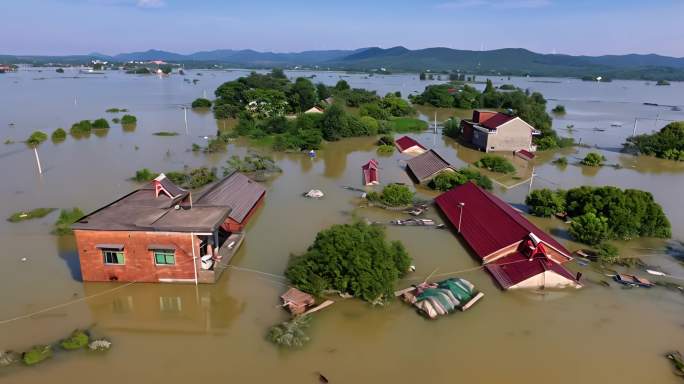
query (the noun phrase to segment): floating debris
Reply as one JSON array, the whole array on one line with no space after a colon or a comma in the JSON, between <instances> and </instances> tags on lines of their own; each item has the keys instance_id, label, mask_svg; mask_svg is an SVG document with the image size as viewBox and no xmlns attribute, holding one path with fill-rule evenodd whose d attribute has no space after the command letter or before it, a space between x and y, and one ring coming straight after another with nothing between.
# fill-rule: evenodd
<instances>
[{"instance_id":1,"label":"floating debris","mask_svg":"<svg viewBox=\"0 0 684 384\"><path fill-rule=\"evenodd\" d=\"M457 309L463 311L467 310L484 296L484 294L476 290L473 284L464 279L458 278L451 278L435 283L429 283L425 282L420 284L395 293L396 296L400 296L406 302L416 307L420 313L431 319L454 312Z\"/></svg>"},{"instance_id":2,"label":"floating debris","mask_svg":"<svg viewBox=\"0 0 684 384\"><path fill-rule=\"evenodd\" d=\"M673 364L675 369L674 373L679 376L684 376L684 362L682 358L682 356L679 351L674 351L666 354L666 357L671 360Z\"/></svg>"},{"instance_id":3,"label":"floating debris","mask_svg":"<svg viewBox=\"0 0 684 384\"><path fill-rule=\"evenodd\" d=\"M409 218L411 219L401 220L399 219L390 221L391 224L401 226L435 226L436 223L431 219L421 219Z\"/></svg>"},{"instance_id":4,"label":"floating debris","mask_svg":"<svg viewBox=\"0 0 684 384\"><path fill-rule=\"evenodd\" d=\"M650 288L655 285L645 278L641 278L635 275L623 274L616 274L613 278L615 281L628 287L635 287Z\"/></svg>"},{"instance_id":5,"label":"floating debris","mask_svg":"<svg viewBox=\"0 0 684 384\"><path fill-rule=\"evenodd\" d=\"M101 338L103 339L95 339L91 341L88 345L89 350L94 351L106 351L110 349L112 344L109 340L105 339Z\"/></svg>"},{"instance_id":6,"label":"floating debris","mask_svg":"<svg viewBox=\"0 0 684 384\"><path fill-rule=\"evenodd\" d=\"M305 197L310 198L319 199L324 197L324 193L320 190L316 189L312 189L302 195Z\"/></svg>"},{"instance_id":7,"label":"floating debris","mask_svg":"<svg viewBox=\"0 0 684 384\"><path fill-rule=\"evenodd\" d=\"M0 367L4 367L12 365L16 363L21 359L21 355L18 353L11 351L0 351Z\"/></svg>"}]
</instances>

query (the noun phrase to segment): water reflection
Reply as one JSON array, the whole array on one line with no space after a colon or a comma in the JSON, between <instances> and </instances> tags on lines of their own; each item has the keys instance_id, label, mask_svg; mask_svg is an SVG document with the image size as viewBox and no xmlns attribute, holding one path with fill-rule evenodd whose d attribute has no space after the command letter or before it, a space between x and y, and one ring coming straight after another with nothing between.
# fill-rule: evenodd
<instances>
[{"instance_id":1,"label":"water reflection","mask_svg":"<svg viewBox=\"0 0 684 384\"><path fill-rule=\"evenodd\" d=\"M225 292L225 283L214 286L199 286L180 284L136 284L106 295L101 298L87 301L93 319L99 326L109 330L146 331L158 333L212 333L225 331L244 310L247 304L232 297ZM84 293L88 296L96 295L117 287L117 285L104 283L84 283Z\"/></svg>"},{"instance_id":2,"label":"water reflection","mask_svg":"<svg viewBox=\"0 0 684 384\"><path fill-rule=\"evenodd\" d=\"M72 278L76 281L82 281L82 277L80 268L80 264L74 236L54 236L59 257L64 261L69 269Z\"/></svg>"}]
</instances>

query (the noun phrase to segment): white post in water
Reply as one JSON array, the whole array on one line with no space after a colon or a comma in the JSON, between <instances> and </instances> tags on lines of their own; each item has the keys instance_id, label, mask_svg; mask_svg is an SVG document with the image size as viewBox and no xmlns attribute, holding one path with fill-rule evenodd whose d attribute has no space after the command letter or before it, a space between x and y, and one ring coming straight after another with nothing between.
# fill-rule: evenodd
<instances>
[{"instance_id":1,"label":"white post in water","mask_svg":"<svg viewBox=\"0 0 684 384\"><path fill-rule=\"evenodd\" d=\"M533 183L535 175L535 168L533 165L532 172L530 179L530 182L528 190L528 195L530 195L533 187Z\"/></svg>"},{"instance_id":2,"label":"white post in water","mask_svg":"<svg viewBox=\"0 0 684 384\"><path fill-rule=\"evenodd\" d=\"M198 284L198 277L197 264L197 260L194 245L194 233L190 233L191 239L192 256L194 268L195 285L197 286Z\"/></svg>"},{"instance_id":3,"label":"white post in water","mask_svg":"<svg viewBox=\"0 0 684 384\"><path fill-rule=\"evenodd\" d=\"M189 134L188 128L187 115L187 107L184 106L183 108L184 112L184 117L185 127L186 135Z\"/></svg>"},{"instance_id":4,"label":"white post in water","mask_svg":"<svg viewBox=\"0 0 684 384\"><path fill-rule=\"evenodd\" d=\"M34 152L37 164L39 174L42 175L42 169L39 157L37 150L37 147L34 147Z\"/></svg>"},{"instance_id":5,"label":"white post in water","mask_svg":"<svg viewBox=\"0 0 684 384\"><path fill-rule=\"evenodd\" d=\"M637 126L638 118L635 118L633 130L632 136L636 136L637 128Z\"/></svg>"},{"instance_id":6,"label":"white post in water","mask_svg":"<svg viewBox=\"0 0 684 384\"><path fill-rule=\"evenodd\" d=\"M434 120L434 132L436 135L437 131L437 114L435 111Z\"/></svg>"}]
</instances>

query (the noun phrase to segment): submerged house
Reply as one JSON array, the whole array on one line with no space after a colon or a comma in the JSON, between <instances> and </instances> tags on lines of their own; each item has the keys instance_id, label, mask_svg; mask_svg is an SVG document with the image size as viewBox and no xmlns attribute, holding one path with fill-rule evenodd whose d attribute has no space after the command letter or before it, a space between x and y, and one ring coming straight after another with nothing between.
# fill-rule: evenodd
<instances>
[{"instance_id":1,"label":"submerged house","mask_svg":"<svg viewBox=\"0 0 684 384\"><path fill-rule=\"evenodd\" d=\"M432 149L411 159L406 162L406 170L413 179L420 184L427 184L438 174L443 171L450 172L454 172L457 170L436 152Z\"/></svg>"},{"instance_id":2,"label":"submerged house","mask_svg":"<svg viewBox=\"0 0 684 384\"><path fill-rule=\"evenodd\" d=\"M405 153L414 155L423 154L428 150L424 146L414 139L408 136L404 136L394 141L395 145L400 153Z\"/></svg>"},{"instance_id":3,"label":"submerged house","mask_svg":"<svg viewBox=\"0 0 684 384\"><path fill-rule=\"evenodd\" d=\"M202 190L195 199L191 192L177 186L162 174L145 186L85 216L73 225L83 281L189 282L214 283L244 240L244 227L257 209L262 204L266 193L263 187L243 174L235 172Z\"/></svg>"},{"instance_id":4,"label":"submerged house","mask_svg":"<svg viewBox=\"0 0 684 384\"><path fill-rule=\"evenodd\" d=\"M548 288L581 287L578 278L565 268L562 264L572 259L570 252L551 236L534 225L507 203L469 181L437 197L435 201L448 220L498 283L503 289L526 288Z\"/></svg>"},{"instance_id":5,"label":"submerged house","mask_svg":"<svg viewBox=\"0 0 684 384\"><path fill-rule=\"evenodd\" d=\"M370 161L362 166L362 170L364 179L364 185L369 186L375 185L379 184L378 165L379 166L378 162L374 159L371 159Z\"/></svg>"},{"instance_id":6,"label":"submerged house","mask_svg":"<svg viewBox=\"0 0 684 384\"><path fill-rule=\"evenodd\" d=\"M471 120L462 120L460 125L463 139L478 149L486 152L495 151L507 151L511 152L521 150L534 151L535 147L532 143L532 136L540 133L537 130L521 118L494 111L474 110Z\"/></svg>"}]
</instances>

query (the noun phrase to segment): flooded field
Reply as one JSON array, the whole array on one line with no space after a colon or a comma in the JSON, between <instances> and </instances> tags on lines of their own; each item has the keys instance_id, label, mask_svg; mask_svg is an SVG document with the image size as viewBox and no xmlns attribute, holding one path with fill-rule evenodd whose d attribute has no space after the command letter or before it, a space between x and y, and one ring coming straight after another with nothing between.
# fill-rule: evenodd
<instances>
[{"instance_id":1,"label":"flooded field","mask_svg":"<svg viewBox=\"0 0 684 384\"><path fill-rule=\"evenodd\" d=\"M540 378L557 383L637 382L679 383L663 353L684 347L684 294L663 288L628 290L599 284L606 276L572 263L571 270L584 272L585 288L577 291L549 292L501 292L485 271L460 273L485 293L485 298L469 311L428 322L399 301L378 309L358 300L342 300L316 315L309 333L313 341L299 351L282 351L265 340L266 328L287 318L277 301L285 286L281 276L291 254L303 252L320 229L358 217L381 222L400 217L396 214L360 206L359 194L341 187L361 185L361 165L373 157L379 159L381 182L411 182L403 169L404 155L377 156L373 138L358 138L327 144L314 160L302 154L272 154L284 172L266 183L267 201L247 227L246 241L217 285L189 285L82 283L73 237L50 235L55 216L14 224L0 219L0 349L23 350L34 344L50 342L66 336L74 328L90 327L96 335L109 337L115 345L107 354L63 353L36 368L16 367L0 370L1 383L33 383L47 379L56 384L95 380L99 383L200 381L314 383L320 371L333 383L416 382L526 383ZM245 71L188 71L186 78L199 80L195 86L177 75L166 78L109 73L105 76L79 77L75 71L60 75L50 69L28 69L0 76L0 141L10 139L18 143L0 145L0 218L19 210L41 207L96 209L137 187L129 178L143 166L158 171L182 170L185 165L221 167L230 156L247 154L249 143L239 140L230 144L226 152L208 155L189 151L193 142L203 145L221 124L209 113L188 112L187 132L181 107L214 90L220 83L245 75ZM544 93L550 105L565 104L568 114L553 121L561 136L570 134L592 146L598 146L614 167L591 169L574 165L590 148L565 150L570 164L562 169L549 162L561 153L541 154L533 165L516 160L519 180L506 180L505 184L524 182L535 171L534 188L568 188L581 185L610 185L651 191L672 222L673 241L646 239L619 244L624 254L644 256L643 261L675 276L684 276L684 269L673 256L663 253L665 245L684 241L684 214L680 195L684 188L684 164L621 154L616 150L631 132L636 117L640 133L658 128L668 120L684 120L684 114L667 107L643 106L643 102L684 106L684 83L662 88L632 80L600 84L563 79L494 78L495 84L510 83ZM388 237L403 241L418 270L401 282L402 288L438 269L438 274L473 268L478 264L451 231L405 227L387 227ZM110 107L127 108L139 119L134 131L125 131L115 123L105 135L53 144L49 140L38 147L45 174L38 176L33 153L21 142L34 130L68 129L77 120L116 116L104 112ZM308 76L331 85L343 77L353 86L374 89L381 93L398 90L405 96L426 86L416 75L372 76L326 72L289 72L290 76ZM412 135L460 167L477 160L481 155L431 131ZM510 190L496 184L494 192L515 206L521 206L529 188L528 181ZM573 249L580 246L569 241L565 225L556 219L532 219ZM299 195L314 187L327 193L323 200L306 200ZM26 319L2 321L67 302L74 302ZM179 136L159 138L151 133L174 130ZM435 110L419 109L424 118L433 120ZM436 193L418 188L419 197L432 198ZM439 110L438 121L447 118L452 112ZM572 133L562 130L569 124L576 126ZM433 209L427 215L442 221Z\"/></svg>"}]
</instances>

